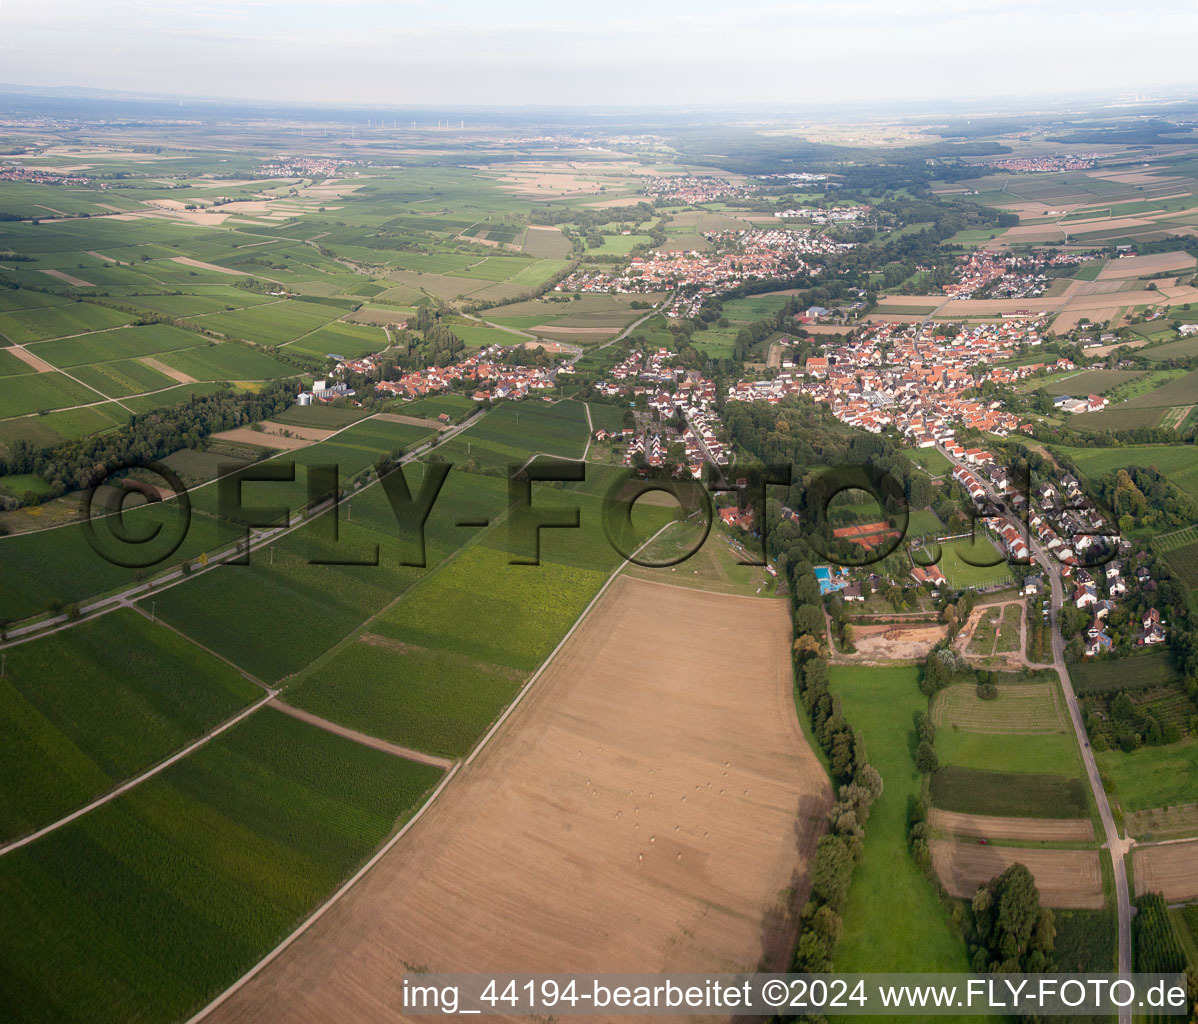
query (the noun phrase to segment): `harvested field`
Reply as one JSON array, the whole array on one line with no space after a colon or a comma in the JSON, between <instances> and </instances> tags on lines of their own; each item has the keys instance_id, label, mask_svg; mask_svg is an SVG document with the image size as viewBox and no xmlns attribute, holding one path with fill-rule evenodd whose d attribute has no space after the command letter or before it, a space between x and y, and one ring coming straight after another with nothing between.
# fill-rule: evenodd
<instances>
[{"instance_id":1,"label":"harvested field","mask_svg":"<svg viewBox=\"0 0 1198 1024\"><path fill-rule=\"evenodd\" d=\"M1198 840L1186 842L1168 843L1152 846L1138 847L1133 852L1133 862L1136 896L1147 892L1161 892L1167 902L1188 902L1198 900Z\"/></svg>"},{"instance_id":2,"label":"harvested field","mask_svg":"<svg viewBox=\"0 0 1198 1024\"><path fill-rule=\"evenodd\" d=\"M212 434L213 439L240 444L246 444L280 450L294 450L307 447L316 442L298 436L286 437L276 434L269 434L264 431L257 431L249 427L241 427Z\"/></svg>"},{"instance_id":3,"label":"harvested field","mask_svg":"<svg viewBox=\"0 0 1198 1024\"><path fill-rule=\"evenodd\" d=\"M945 635L947 627L922 623L910 626L889 624L883 625L871 625L854 623L856 653L855 657L867 660L908 660L925 658L928 653Z\"/></svg>"},{"instance_id":4,"label":"harvested field","mask_svg":"<svg viewBox=\"0 0 1198 1024\"><path fill-rule=\"evenodd\" d=\"M185 384L196 383L196 379L180 370L173 368L159 360L149 356L144 356L137 359L142 364L163 374L180 383Z\"/></svg>"},{"instance_id":5,"label":"harvested field","mask_svg":"<svg viewBox=\"0 0 1198 1024\"><path fill-rule=\"evenodd\" d=\"M1134 277L1166 271L1179 270L1193 270L1195 266L1195 258L1184 252L1171 252L1149 255L1142 255L1126 257L1111 260L1103 267L1098 276L1100 280Z\"/></svg>"},{"instance_id":6,"label":"harvested field","mask_svg":"<svg viewBox=\"0 0 1198 1024\"><path fill-rule=\"evenodd\" d=\"M1088 819L1046 819L1002 817L956 813L933 808L929 811L928 822L933 828L963 836L980 838L1072 842L1090 842L1094 837L1092 822Z\"/></svg>"},{"instance_id":7,"label":"harvested field","mask_svg":"<svg viewBox=\"0 0 1198 1024\"><path fill-rule=\"evenodd\" d=\"M621 577L615 581L477 760L468 762L407 834L318 922L206 1018L215 1022L350 1020L363 1024L396 1020L402 966L416 964L429 970L672 970L785 968L794 931L779 912L803 901L805 867L831 799L825 775L803 737L793 708L786 605L675 588ZM740 652L734 662L725 658L731 644Z\"/></svg>"},{"instance_id":8,"label":"harvested field","mask_svg":"<svg viewBox=\"0 0 1198 1024\"><path fill-rule=\"evenodd\" d=\"M427 429L440 431L448 429L449 425L436 420L398 414L383 413L375 416L376 420L420 427Z\"/></svg>"},{"instance_id":9,"label":"harvested field","mask_svg":"<svg viewBox=\"0 0 1198 1024\"><path fill-rule=\"evenodd\" d=\"M59 270L47 269L42 269L41 273L48 275L75 287L96 287L92 283L73 276Z\"/></svg>"},{"instance_id":10,"label":"harvested field","mask_svg":"<svg viewBox=\"0 0 1198 1024\"><path fill-rule=\"evenodd\" d=\"M1095 850L1061 850L1005 847L947 840L930 840L929 845L933 867L947 892L956 898L971 899L979 887L1017 862L1025 865L1034 877L1044 906L1063 908L1100 909L1104 906L1099 852Z\"/></svg>"},{"instance_id":11,"label":"harvested field","mask_svg":"<svg viewBox=\"0 0 1198 1024\"><path fill-rule=\"evenodd\" d=\"M271 435L290 434L293 438L297 438L312 442L323 441L337 433L336 430L305 426L290 425L269 420L264 420L260 424L264 432Z\"/></svg>"},{"instance_id":12,"label":"harvested field","mask_svg":"<svg viewBox=\"0 0 1198 1024\"><path fill-rule=\"evenodd\" d=\"M38 373L53 372L57 368L20 345L13 345L4 349L31 367Z\"/></svg>"},{"instance_id":13,"label":"harvested field","mask_svg":"<svg viewBox=\"0 0 1198 1024\"><path fill-rule=\"evenodd\" d=\"M184 265L216 272L237 276L251 276L242 271L232 269L214 264L201 261L186 257L171 257L172 261Z\"/></svg>"}]
</instances>

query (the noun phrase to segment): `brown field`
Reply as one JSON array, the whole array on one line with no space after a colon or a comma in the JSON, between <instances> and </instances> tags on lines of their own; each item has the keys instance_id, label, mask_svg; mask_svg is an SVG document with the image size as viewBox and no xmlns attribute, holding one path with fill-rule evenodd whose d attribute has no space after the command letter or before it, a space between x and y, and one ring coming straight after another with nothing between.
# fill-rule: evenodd
<instances>
[{"instance_id":1,"label":"brown field","mask_svg":"<svg viewBox=\"0 0 1198 1024\"><path fill-rule=\"evenodd\" d=\"M144 356L137 359L141 363L169 377L179 383L184 384L195 383L196 379L189 375L166 364L159 360L149 356Z\"/></svg>"},{"instance_id":2,"label":"brown field","mask_svg":"<svg viewBox=\"0 0 1198 1024\"><path fill-rule=\"evenodd\" d=\"M188 257L171 257L172 261L185 265L231 275L238 276L251 276L242 271L232 269L214 264L196 260Z\"/></svg>"},{"instance_id":3,"label":"brown field","mask_svg":"<svg viewBox=\"0 0 1198 1024\"><path fill-rule=\"evenodd\" d=\"M383 421L426 428L439 431L448 429L448 424L432 419L388 413L375 415L374 419Z\"/></svg>"},{"instance_id":4,"label":"brown field","mask_svg":"<svg viewBox=\"0 0 1198 1024\"><path fill-rule=\"evenodd\" d=\"M96 251L88 250L86 254L109 263L119 264L121 262L114 258Z\"/></svg>"},{"instance_id":5,"label":"brown field","mask_svg":"<svg viewBox=\"0 0 1198 1024\"><path fill-rule=\"evenodd\" d=\"M55 278L76 287L95 287L94 284L68 274L59 270L46 269L39 272Z\"/></svg>"},{"instance_id":6,"label":"brown field","mask_svg":"<svg viewBox=\"0 0 1198 1024\"><path fill-rule=\"evenodd\" d=\"M567 257L572 249L571 243L558 227L530 225L525 234L522 245L523 251L536 257L559 259Z\"/></svg>"},{"instance_id":7,"label":"brown field","mask_svg":"<svg viewBox=\"0 0 1198 1024\"><path fill-rule=\"evenodd\" d=\"M20 345L13 345L4 349L40 373L56 371L55 367Z\"/></svg>"},{"instance_id":8,"label":"brown field","mask_svg":"<svg viewBox=\"0 0 1198 1024\"><path fill-rule=\"evenodd\" d=\"M1128 834L1134 837L1141 838L1150 835L1156 839L1198 836L1198 804L1184 804L1168 807L1125 813L1125 821Z\"/></svg>"},{"instance_id":9,"label":"brown field","mask_svg":"<svg viewBox=\"0 0 1198 1024\"><path fill-rule=\"evenodd\" d=\"M269 434L264 431L256 431L249 427L240 427L210 435L215 439L228 441L239 444L246 444L286 451L299 449L310 446L314 441L297 436L287 437L277 434Z\"/></svg>"},{"instance_id":10,"label":"brown field","mask_svg":"<svg viewBox=\"0 0 1198 1024\"><path fill-rule=\"evenodd\" d=\"M1002 817L957 813L934 808L929 811L928 822L933 828L963 836L980 838L1072 842L1090 842L1094 837L1092 822L1088 818L1066 819L1041 819Z\"/></svg>"},{"instance_id":11,"label":"brown field","mask_svg":"<svg viewBox=\"0 0 1198 1024\"><path fill-rule=\"evenodd\" d=\"M831 799L827 779L801 732L792 701L788 614L784 603L711 594L618 577L478 757L466 763L412 828L323 916L206 1018L218 1022L394 1022L404 969L521 971L784 969L791 951L793 921L786 912L803 901L805 867Z\"/></svg>"},{"instance_id":12,"label":"brown field","mask_svg":"<svg viewBox=\"0 0 1198 1024\"><path fill-rule=\"evenodd\" d=\"M296 426L278 423L273 421L265 420L260 424L265 432L272 435L290 433L293 437L315 442L324 440L334 435L338 431L327 429L303 426Z\"/></svg>"},{"instance_id":13,"label":"brown field","mask_svg":"<svg viewBox=\"0 0 1198 1024\"><path fill-rule=\"evenodd\" d=\"M1066 850L1002 847L976 843L934 839L929 842L932 864L946 891L953 897L971 899L978 887L1016 863L1024 864L1034 877L1044 905L1049 907L1099 909L1103 907L1103 896L1099 852L1095 850Z\"/></svg>"},{"instance_id":14,"label":"brown field","mask_svg":"<svg viewBox=\"0 0 1198 1024\"><path fill-rule=\"evenodd\" d=\"M1133 277L1165 271L1194 269L1195 258L1184 252L1170 252L1157 254L1126 257L1110 260L1099 273L1098 280Z\"/></svg>"},{"instance_id":15,"label":"brown field","mask_svg":"<svg viewBox=\"0 0 1198 1024\"><path fill-rule=\"evenodd\" d=\"M870 625L863 623L854 623L856 653L853 657L868 660L907 660L925 658L932 648L943 639L947 631L947 626L920 624L909 626L889 624Z\"/></svg>"},{"instance_id":16,"label":"brown field","mask_svg":"<svg viewBox=\"0 0 1198 1024\"><path fill-rule=\"evenodd\" d=\"M1198 840L1186 842L1170 843L1153 846L1140 847L1133 850L1133 862L1136 894L1140 895L1146 892L1160 892L1168 902L1185 902L1198 900Z\"/></svg>"}]
</instances>

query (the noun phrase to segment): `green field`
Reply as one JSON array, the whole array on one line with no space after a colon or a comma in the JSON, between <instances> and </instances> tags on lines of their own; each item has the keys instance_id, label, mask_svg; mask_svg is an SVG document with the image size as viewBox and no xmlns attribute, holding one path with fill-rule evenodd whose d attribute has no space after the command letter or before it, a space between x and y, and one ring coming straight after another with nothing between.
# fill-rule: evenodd
<instances>
[{"instance_id":1,"label":"green field","mask_svg":"<svg viewBox=\"0 0 1198 1024\"><path fill-rule=\"evenodd\" d=\"M13 838L45 825L160 760L261 695L261 691L232 669L172 632L128 609L60 633L20 645L6 652L6 675L0 683L0 768L6 780L0 796L0 840Z\"/></svg>"},{"instance_id":2,"label":"green field","mask_svg":"<svg viewBox=\"0 0 1198 1024\"><path fill-rule=\"evenodd\" d=\"M19 375L0 377L0 410L6 416L16 416L77 405L104 401L104 396L58 372L49 372L33 375Z\"/></svg>"},{"instance_id":3,"label":"green field","mask_svg":"<svg viewBox=\"0 0 1198 1024\"><path fill-rule=\"evenodd\" d=\"M70 374L78 380L108 396L119 398L171 388L178 384L175 380L136 360L124 359L90 365L73 367Z\"/></svg>"},{"instance_id":4,"label":"green field","mask_svg":"<svg viewBox=\"0 0 1198 1024\"><path fill-rule=\"evenodd\" d=\"M343 315L344 310L314 303L297 301L280 301L257 306L253 308L217 313L196 318L192 322L214 332L249 341L259 345L280 345L292 341L319 328Z\"/></svg>"},{"instance_id":5,"label":"green field","mask_svg":"<svg viewBox=\"0 0 1198 1024\"><path fill-rule=\"evenodd\" d=\"M65 304L9 311L0 313L0 336L18 344L103 330L128 323L132 318L127 314L88 302L73 302Z\"/></svg>"},{"instance_id":6,"label":"green field","mask_svg":"<svg viewBox=\"0 0 1198 1024\"><path fill-rule=\"evenodd\" d=\"M913 715L926 707L926 698L918 688L918 669L842 667L833 665L829 671L831 691L843 701L844 717L864 739L869 762L882 774L885 786L868 819L863 860L857 867L843 916L844 934L835 957L835 968L848 972L967 971L965 945L948 925L945 910L932 883L922 874L907 849L908 803L920 793L920 777L913 762Z\"/></svg>"},{"instance_id":7,"label":"green field","mask_svg":"<svg viewBox=\"0 0 1198 1024\"><path fill-rule=\"evenodd\" d=\"M1164 557L1173 571L1186 586L1192 589L1198 588L1198 540L1189 544L1172 549L1166 552Z\"/></svg>"},{"instance_id":8,"label":"green field","mask_svg":"<svg viewBox=\"0 0 1198 1024\"><path fill-rule=\"evenodd\" d=\"M1123 690L1139 690L1168 684L1176 680L1177 674L1166 651L1157 650L1122 658L1089 659L1070 666L1070 675L1075 691L1079 696Z\"/></svg>"},{"instance_id":9,"label":"green field","mask_svg":"<svg viewBox=\"0 0 1198 1024\"><path fill-rule=\"evenodd\" d=\"M160 361L198 380L269 380L298 374L298 370L279 361L268 355L253 348L235 343L209 344L203 346L163 354Z\"/></svg>"},{"instance_id":10,"label":"green field","mask_svg":"<svg viewBox=\"0 0 1198 1024\"><path fill-rule=\"evenodd\" d=\"M950 766L941 768L931 779L931 800L936 807L953 812L1012 817L1061 818L1089 816L1089 805L1085 786L1081 779L1021 772L1003 772Z\"/></svg>"},{"instance_id":11,"label":"green field","mask_svg":"<svg viewBox=\"0 0 1198 1024\"><path fill-rule=\"evenodd\" d=\"M440 776L438 769L394 757L320 730L272 710L263 710L146 783L31 846L0 858L0 999L7 1022L85 1021L101 1024L183 1019L232 982L293 929L407 817Z\"/></svg>"},{"instance_id":12,"label":"green field","mask_svg":"<svg viewBox=\"0 0 1198 1024\"><path fill-rule=\"evenodd\" d=\"M1108 751L1095 753L1109 791L1125 812L1138 811L1198 802L1198 740L1191 738L1181 742L1159 747L1144 746L1132 752Z\"/></svg>"},{"instance_id":13,"label":"green field","mask_svg":"<svg viewBox=\"0 0 1198 1024\"><path fill-rule=\"evenodd\" d=\"M1169 477L1181 490L1198 500L1198 448L1190 444L1156 445L1080 448L1057 446L1052 447L1073 461L1083 473L1091 477L1097 477L1112 471L1134 465L1153 468Z\"/></svg>"},{"instance_id":14,"label":"green field","mask_svg":"<svg viewBox=\"0 0 1198 1024\"><path fill-rule=\"evenodd\" d=\"M939 729L936 736L936 749L941 764L973 769L1018 773L1036 773L1061 776L1080 775L1080 764L1075 736L1061 733L1031 735L1012 733L979 733L948 727Z\"/></svg>"},{"instance_id":15,"label":"green field","mask_svg":"<svg viewBox=\"0 0 1198 1024\"><path fill-rule=\"evenodd\" d=\"M36 355L59 368L68 368L92 363L150 355L204 345L206 340L196 333L165 325L155 324L147 326L124 328L96 333L85 336L41 343L30 349Z\"/></svg>"},{"instance_id":16,"label":"green field","mask_svg":"<svg viewBox=\"0 0 1198 1024\"><path fill-rule=\"evenodd\" d=\"M995 548L983 531L979 530L976 541L960 540L947 542L941 545L942 555L937 565L947 578L954 589L1000 587L1013 583L1013 577L1004 555ZM989 567L970 564L966 559L978 562L999 562Z\"/></svg>"}]
</instances>

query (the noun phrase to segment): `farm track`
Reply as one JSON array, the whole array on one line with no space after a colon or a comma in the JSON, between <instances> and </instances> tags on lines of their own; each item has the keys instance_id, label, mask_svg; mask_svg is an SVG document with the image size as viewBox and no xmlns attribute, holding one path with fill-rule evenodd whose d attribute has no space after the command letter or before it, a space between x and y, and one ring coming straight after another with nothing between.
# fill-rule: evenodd
<instances>
[{"instance_id":1,"label":"farm track","mask_svg":"<svg viewBox=\"0 0 1198 1024\"><path fill-rule=\"evenodd\" d=\"M341 725L288 704L276 697L269 705L274 709L323 730L346 738L363 745L406 759L448 770L456 763L453 759L440 757L410 748L398 745Z\"/></svg>"},{"instance_id":2,"label":"farm track","mask_svg":"<svg viewBox=\"0 0 1198 1024\"><path fill-rule=\"evenodd\" d=\"M193 1022L351 1020L365 1024L395 1020L401 964L418 962L432 970L469 961L497 969L698 969L700 964L782 965L789 956L793 925L778 903L780 891L794 889L790 902L801 901L807 863L831 798L825 775L803 737L792 700L784 606L628 579L616 570L575 626L405 837L374 860L373 866L240 982L193 1018ZM745 631L761 638L746 647L751 663L716 676L701 669ZM669 640L653 624L663 613L681 625ZM566 807L570 828L557 824Z\"/></svg>"},{"instance_id":3,"label":"farm track","mask_svg":"<svg viewBox=\"0 0 1198 1024\"><path fill-rule=\"evenodd\" d=\"M1103 826L1105 847L1109 851L1115 886L1115 900L1118 922L1118 972L1130 973L1132 965L1131 923L1132 913L1127 872L1124 857L1134 843L1120 836L1087 734L1064 655L1064 643L1059 626L1059 615L1065 598L1059 573L1052 571L1056 561L1047 553L1033 533L1028 539L1034 559L1044 568L1051 587L1051 618L1053 665L1057 672L1079 749L1082 755L1088 783ZM1130 1008L1119 1010L1119 1024L1131 1024L1132 1016ZM938 449L953 465L966 466L963 462L953 458L941 445ZM995 496L987 485L983 484L992 500Z\"/></svg>"}]
</instances>

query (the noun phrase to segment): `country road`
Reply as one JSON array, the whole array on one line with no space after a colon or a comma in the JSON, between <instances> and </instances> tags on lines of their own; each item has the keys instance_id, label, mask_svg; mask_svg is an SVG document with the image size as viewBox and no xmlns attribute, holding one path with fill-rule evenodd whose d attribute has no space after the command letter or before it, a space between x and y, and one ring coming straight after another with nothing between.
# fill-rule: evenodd
<instances>
[{"instance_id":1,"label":"country road","mask_svg":"<svg viewBox=\"0 0 1198 1024\"><path fill-rule=\"evenodd\" d=\"M1058 617L1064 601L1064 589L1058 570L1059 562L1045 551L1032 531L1025 531L1022 522L1014 521L1014 525L1025 535L1034 558L1043 568L1051 589L1051 626L1053 665L1058 674L1093 796L1099 812L1105 835L1104 847L1110 851L1115 884L1118 919L1118 970L1120 974L1130 973L1132 961L1131 938L1131 919L1133 915L1124 856L1134 843L1120 837L1089 741L1064 655L1064 642L1060 632ZM998 503L1000 499L984 476L975 474L991 500ZM954 465L972 469L968 464L954 457L939 443L936 448ZM1119 1010L1119 1024L1131 1024L1132 1016L1129 1008Z\"/></svg>"},{"instance_id":2,"label":"country road","mask_svg":"<svg viewBox=\"0 0 1198 1024\"><path fill-rule=\"evenodd\" d=\"M240 554L239 542L209 556L206 565L191 560L191 570L185 574L181 566L152 579L132 586L78 607L78 615L72 619L65 613L9 628L4 641L0 643L0 650L66 629L174 586L186 579L211 571L226 560ZM266 529L251 537L248 548L250 552L258 550L330 510L333 505L332 499L327 499L304 515L293 516L287 525ZM433 439L415 447L398 460L398 465L405 465L444 444L475 423L480 417L472 416L461 423L446 429ZM350 429L348 425L329 437ZM69 523L55 528L62 529L75 524ZM350 426L369 421L368 417ZM0 554L4 551L0 540Z\"/></svg>"}]
</instances>

